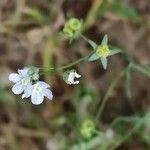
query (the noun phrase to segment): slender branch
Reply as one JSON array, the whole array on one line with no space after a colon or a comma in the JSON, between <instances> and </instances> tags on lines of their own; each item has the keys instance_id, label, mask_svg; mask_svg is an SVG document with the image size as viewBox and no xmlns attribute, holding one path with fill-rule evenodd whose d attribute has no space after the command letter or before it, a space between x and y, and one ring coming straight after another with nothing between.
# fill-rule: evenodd
<instances>
[{"instance_id":1,"label":"slender branch","mask_svg":"<svg viewBox=\"0 0 150 150\"><path fill-rule=\"evenodd\" d=\"M111 148L111 150L116 150L117 146L118 147L132 136L141 126L141 124L142 126L145 120L145 116L144 118L140 118L142 119L138 122L137 123L129 133L128 131L128 134L123 137L125 138L122 139Z\"/></svg>"},{"instance_id":2,"label":"slender branch","mask_svg":"<svg viewBox=\"0 0 150 150\"><path fill-rule=\"evenodd\" d=\"M45 70L46 68L46 71L55 70L57 71L69 68L85 60L89 58L90 55L94 53L93 50L92 52L85 56L67 65L62 66L55 68L43 67L39 69L41 70Z\"/></svg>"},{"instance_id":3,"label":"slender branch","mask_svg":"<svg viewBox=\"0 0 150 150\"><path fill-rule=\"evenodd\" d=\"M119 76L113 81L109 87L109 88L106 93L102 101L102 104L101 104L97 114L95 122L96 122L97 125L98 121L101 117L103 111L106 103L109 98L110 97L113 90L119 81L124 75L126 71L126 70L129 66L129 65L121 72L120 72Z\"/></svg>"},{"instance_id":4,"label":"slender branch","mask_svg":"<svg viewBox=\"0 0 150 150\"><path fill-rule=\"evenodd\" d=\"M87 59L88 59L88 57L94 52L92 52L87 55L69 64L61 67L57 68L57 70L62 70L73 66Z\"/></svg>"},{"instance_id":5,"label":"slender branch","mask_svg":"<svg viewBox=\"0 0 150 150\"><path fill-rule=\"evenodd\" d=\"M120 122L123 122L132 123L138 120L139 118L140 117L136 116L122 117L124 116L120 117L116 119L111 123L110 127L112 128Z\"/></svg>"},{"instance_id":6,"label":"slender branch","mask_svg":"<svg viewBox=\"0 0 150 150\"><path fill-rule=\"evenodd\" d=\"M89 43L89 39L88 39L82 34L80 34L80 37L84 39L87 43Z\"/></svg>"},{"instance_id":7,"label":"slender branch","mask_svg":"<svg viewBox=\"0 0 150 150\"><path fill-rule=\"evenodd\" d=\"M94 51L92 51L92 52L85 56L67 65L61 66L56 68L52 68L46 67L39 68L40 70L44 70L42 74L45 73L45 69L47 73L48 72L51 70L56 70L57 71L69 68L85 60L89 58L90 55L94 53ZM80 38L81 37L88 43L89 43L89 39L88 39L82 34L80 34Z\"/></svg>"}]
</instances>

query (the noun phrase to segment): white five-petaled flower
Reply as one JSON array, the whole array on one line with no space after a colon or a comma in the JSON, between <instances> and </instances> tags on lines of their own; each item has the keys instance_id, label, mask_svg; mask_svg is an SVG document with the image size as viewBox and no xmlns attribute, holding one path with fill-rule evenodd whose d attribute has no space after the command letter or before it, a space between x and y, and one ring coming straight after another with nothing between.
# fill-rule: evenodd
<instances>
[{"instance_id":1,"label":"white five-petaled flower","mask_svg":"<svg viewBox=\"0 0 150 150\"><path fill-rule=\"evenodd\" d=\"M32 86L31 79L28 75L28 72L29 68L26 68L18 70L18 73L11 73L9 76L9 80L15 83L15 84L12 88L13 93L17 95L18 95L24 92L25 96L28 97L30 96L30 93L29 92Z\"/></svg>"},{"instance_id":2,"label":"white five-petaled flower","mask_svg":"<svg viewBox=\"0 0 150 150\"><path fill-rule=\"evenodd\" d=\"M50 87L47 83L40 81L37 82L37 83L33 85L33 89L31 95L31 100L33 104L38 105L42 103L44 99L44 97L46 97L51 100L52 100L53 96L51 90L47 89Z\"/></svg>"},{"instance_id":3,"label":"white five-petaled flower","mask_svg":"<svg viewBox=\"0 0 150 150\"><path fill-rule=\"evenodd\" d=\"M75 81L75 78L80 78L82 76L80 75L75 71L71 71L68 76L68 79L67 80L69 84L78 84L79 82L80 81Z\"/></svg>"}]
</instances>

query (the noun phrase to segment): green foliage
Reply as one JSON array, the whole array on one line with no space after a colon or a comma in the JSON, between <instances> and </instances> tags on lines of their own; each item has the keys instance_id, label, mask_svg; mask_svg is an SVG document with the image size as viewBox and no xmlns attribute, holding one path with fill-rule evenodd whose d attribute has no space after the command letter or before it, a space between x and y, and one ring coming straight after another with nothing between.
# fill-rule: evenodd
<instances>
[{"instance_id":1,"label":"green foliage","mask_svg":"<svg viewBox=\"0 0 150 150\"><path fill-rule=\"evenodd\" d=\"M132 81L131 72L131 67L127 68L125 75L126 79L126 84L125 82L126 88L126 92L128 97L131 98L132 96L132 88L131 90L132 83L131 85Z\"/></svg>"},{"instance_id":2,"label":"green foliage","mask_svg":"<svg viewBox=\"0 0 150 150\"><path fill-rule=\"evenodd\" d=\"M138 71L144 74L145 74L145 75L150 77L150 67L148 66L143 66L135 63L132 65L132 69L133 68Z\"/></svg>"},{"instance_id":3,"label":"green foliage","mask_svg":"<svg viewBox=\"0 0 150 150\"><path fill-rule=\"evenodd\" d=\"M137 12L133 7L129 6L125 6L120 4L121 5L114 5L116 6L112 7L112 11L120 15L121 16L126 18L132 21L137 22L141 19L140 18Z\"/></svg>"},{"instance_id":4,"label":"green foliage","mask_svg":"<svg viewBox=\"0 0 150 150\"><path fill-rule=\"evenodd\" d=\"M139 22L141 19L140 15L138 13L134 7L133 6L125 5L123 0L107 0L103 1L103 2L100 8L99 7L99 12L97 13L102 14L106 12L106 11L110 11L115 13L124 18L126 18L131 21L134 22Z\"/></svg>"},{"instance_id":5,"label":"green foliage","mask_svg":"<svg viewBox=\"0 0 150 150\"><path fill-rule=\"evenodd\" d=\"M139 133L142 139L145 143L150 144L150 111L148 111L145 117L144 123L142 127L139 131Z\"/></svg>"},{"instance_id":6,"label":"green foliage","mask_svg":"<svg viewBox=\"0 0 150 150\"><path fill-rule=\"evenodd\" d=\"M43 22L44 16L40 10L36 8L28 8L26 12L25 13L26 15L32 19L32 20L40 23L42 20Z\"/></svg>"}]
</instances>

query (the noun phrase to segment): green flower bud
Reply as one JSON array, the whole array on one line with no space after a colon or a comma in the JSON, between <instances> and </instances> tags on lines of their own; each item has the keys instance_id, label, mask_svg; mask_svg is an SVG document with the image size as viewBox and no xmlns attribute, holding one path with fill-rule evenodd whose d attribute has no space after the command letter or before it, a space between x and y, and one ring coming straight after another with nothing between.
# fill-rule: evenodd
<instances>
[{"instance_id":1,"label":"green flower bud","mask_svg":"<svg viewBox=\"0 0 150 150\"><path fill-rule=\"evenodd\" d=\"M98 46L96 50L96 54L100 57L102 57L107 58L105 57L109 56L110 52L108 45L104 44L103 44L99 46Z\"/></svg>"},{"instance_id":2,"label":"green flower bud","mask_svg":"<svg viewBox=\"0 0 150 150\"><path fill-rule=\"evenodd\" d=\"M28 71L28 75L31 76L33 80L38 80L39 78L39 69L37 67L31 66Z\"/></svg>"},{"instance_id":3,"label":"green flower bud","mask_svg":"<svg viewBox=\"0 0 150 150\"><path fill-rule=\"evenodd\" d=\"M65 35L69 38L75 38L81 30L82 26L82 21L78 20L80 19L74 18L72 18L68 20L65 24L63 30L64 35Z\"/></svg>"},{"instance_id":4,"label":"green flower bud","mask_svg":"<svg viewBox=\"0 0 150 150\"><path fill-rule=\"evenodd\" d=\"M75 18L73 18L69 20L69 25L71 29L71 30L75 32L80 30L82 26L82 24L80 20Z\"/></svg>"},{"instance_id":5,"label":"green flower bud","mask_svg":"<svg viewBox=\"0 0 150 150\"><path fill-rule=\"evenodd\" d=\"M95 130L95 127L93 121L89 120L87 120L83 122L81 126L81 130L80 131L82 136L87 139L91 138Z\"/></svg>"},{"instance_id":6,"label":"green flower bud","mask_svg":"<svg viewBox=\"0 0 150 150\"><path fill-rule=\"evenodd\" d=\"M63 31L63 32L67 37L72 38L74 35L72 31L68 28L64 28Z\"/></svg>"}]
</instances>

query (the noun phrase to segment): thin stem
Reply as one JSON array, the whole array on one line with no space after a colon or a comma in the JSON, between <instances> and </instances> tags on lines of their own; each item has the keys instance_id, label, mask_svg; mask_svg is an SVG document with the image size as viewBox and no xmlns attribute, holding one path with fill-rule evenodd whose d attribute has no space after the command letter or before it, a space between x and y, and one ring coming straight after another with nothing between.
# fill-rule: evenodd
<instances>
[{"instance_id":1,"label":"thin stem","mask_svg":"<svg viewBox=\"0 0 150 150\"><path fill-rule=\"evenodd\" d=\"M122 139L111 148L111 150L114 150L127 140L141 127L141 124L142 126L145 120L145 118L141 118L141 119L133 128L129 133L128 131L128 134L123 137L125 138Z\"/></svg>"},{"instance_id":2,"label":"thin stem","mask_svg":"<svg viewBox=\"0 0 150 150\"><path fill-rule=\"evenodd\" d=\"M113 90L118 83L119 81L124 75L126 71L126 69L131 65L128 65L127 68L126 68L121 72L120 73L118 77L113 81L109 87L109 88L106 93L102 101L102 104L101 104L96 117L96 121L95 121L97 125L99 119L100 119L105 106L107 101L111 95Z\"/></svg>"},{"instance_id":3,"label":"thin stem","mask_svg":"<svg viewBox=\"0 0 150 150\"><path fill-rule=\"evenodd\" d=\"M87 59L88 59L89 56L94 53L93 50L92 52L85 56L67 65L61 66L57 68L55 68L43 67L38 69L43 70L48 70L48 71L52 70L56 70L57 71L69 68ZM82 34L80 34L80 35L85 41L89 43L89 40Z\"/></svg>"},{"instance_id":4,"label":"thin stem","mask_svg":"<svg viewBox=\"0 0 150 150\"><path fill-rule=\"evenodd\" d=\"M48 71L52 70L56 70L57 71L69 68L87 59L88 59L91 54L93 54L93 52L92 52L87 55L71 63L67 65L61 66L57 68L52 68L44 67L40 68L40 70L44 70L47 69Z\"/></svg>"},{"instance_id":5,"label":"thin stem","mask_svg":"<svg viewBox=\"0 0 150 150\"><path fill-rule=\"evenodd\" d=\"M125 122L130 123L128 122L132 123L138 120L140 118L138 116L134 116L130 117L131 116L127 117L122 117L124 116L120 117L116 119L111 123L110 127L112 128L120 122Z\"/></svg>"},{"instance_id":6,"label":"thin stem","mask_svg":"<svg viewBox=\"0 0 150 150\"><path fill-rule=\"evenodd\" d=\"M88 59L88 57L94 52L92 52L87 55L69 64L61 67L57 68L57 70L61 70L72 67L73 66L87 59Z\"/></svg>"},{"instance_id":7,"label":"thin stem","mask_svg":"<svg viewBox=\"0 0 150 150\"><path fill-rule=\"evenodd\" d=\"M150 68L147 67L147 68L144 66L139 65L134 63L132 66L132 67L140 72L141 72L146 75L149 76L150 76L150 70L147 69L150 69Z\"/></svg>"},{"instance_id":8,"label":"thin stem","mask_svg":"<svg viewBox=\"0 0 150 150\"><path fill-rule=\"evenodd\" d=\"M87 39L84 35L80 33L80 35L85 41L89 43L89 39Z\"/></svg>"}]
</instances>

